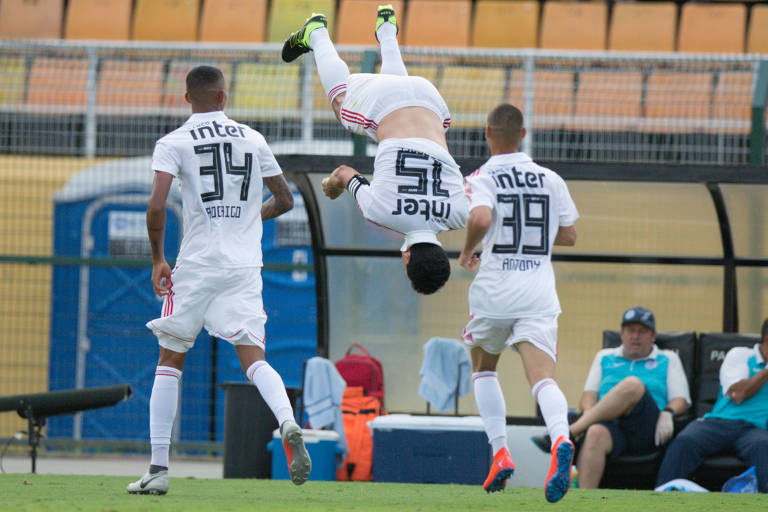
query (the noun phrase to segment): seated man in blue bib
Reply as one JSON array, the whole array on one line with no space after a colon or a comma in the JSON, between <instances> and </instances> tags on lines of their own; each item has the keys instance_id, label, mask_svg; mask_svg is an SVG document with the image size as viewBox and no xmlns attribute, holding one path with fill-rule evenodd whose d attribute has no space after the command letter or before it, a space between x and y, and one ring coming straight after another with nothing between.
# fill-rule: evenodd
<instances>
[{"instance_id":1,"label":"seated man in blue bib","mask_svg":"<svg viewBox=\"0 0 768 512\"><path fill-rule=\"evenodd\" d=\"M570 427L571 438L581 442L576 464L579 471L579 488L595 488L600 484L607 458L614 459L625 453L634 454L648 453L667 443L674 433L674 416L686 411L691 402L688 384L680 359L674 351L658 349L655 343L656 335L654 314L650 310L639 306L628 309L622 317L621 332L622 346L600 350L592 363L580 402L583 413ZM534 441L541 449L547 449L546 441L536 437Z\"/></svg>"},{"instance_id":2,"label":"seated man in blue bib","mask_svg":"<svg viewBox=\"0 0 768 512\"><path fill-rule=\"evenodd\" d=\"M720 386L718 398L711 412L688 424L668 447L657 477L657 486L678 478L688 478L701 464L705 458L725 450L731 450L749 466L756 466L759 492L768 493L768 383L768 369L765 364L768 359L768 318L761 327L761 342L751 347L735 347L728 351L720 369Z\"/></svg>"}]
</instances>

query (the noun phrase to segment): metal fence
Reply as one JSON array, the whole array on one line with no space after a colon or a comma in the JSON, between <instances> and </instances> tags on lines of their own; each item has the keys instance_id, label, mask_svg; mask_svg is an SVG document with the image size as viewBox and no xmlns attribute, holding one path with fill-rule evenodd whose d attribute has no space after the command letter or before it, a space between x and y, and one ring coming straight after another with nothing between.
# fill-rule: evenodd
<instances>
[{"instance_id":1,"label":"metal fence","mask_svg":"<svg viewBox=\"0 0 768 512\"><path fill-rule=\"evenodd\" d=\"M291 65L280 62L278 45L152 44L0 41L0 340L0 395L127 381L134 386L135 398L118 408L50 421L49 435L62 438L144 440L147 433L147 403L156 354L154 338L143 326L159 306L147 285L149 277L141 211L151 180L148 159L156 139L179 125L190 114L183 98L185 72L204 62L221 67L230 85L229 115L261 131L277 154L352 154L353 142L332 116L310 57ZM502 100L519 105L525 113L529 132L523 149L537 159L553 162L605 162L740 165L749 162L752 106L760 56L648 54L460 49L452 50L402 48L409 73L425 76L436 84L452 111L453 125L448 132L449 147L456 158L484 158L488 153L481 133L487 111ZM297 210L265 227L265 291L271 341L267 354L291 387L300 383L296 359L314 353L317 309L306 215L297 199ZM243 379L229 348L202 338L186 363L177 440L218 443L222 430L222 381ZM438 301L426 305L423 326L453 325L464 312ZM369 47L341 47L340 53L354 71L360 70ZM1 415L0 438L26 427L17 418ZM178 243L180 220L169 216L169 251ZM596 202L591 183L576 190L577 200ZM653 279L686 285L686 277L651 274ZM584 276L599 291L598 267ZM369 324L385 330L387 319L376 317ZM720 281L716 273L709 273L698 280ZM649 233L662 221L645 222ZM708 216L708 242L715 225ZM683 204L698 204L694 195ZM360 260L362 268L377 264ZM674 234L663 240L684 240ZM417 407L409 397L405 407ZM382 332L381 344L391 340Z\"/></svg>"}]
</instances>

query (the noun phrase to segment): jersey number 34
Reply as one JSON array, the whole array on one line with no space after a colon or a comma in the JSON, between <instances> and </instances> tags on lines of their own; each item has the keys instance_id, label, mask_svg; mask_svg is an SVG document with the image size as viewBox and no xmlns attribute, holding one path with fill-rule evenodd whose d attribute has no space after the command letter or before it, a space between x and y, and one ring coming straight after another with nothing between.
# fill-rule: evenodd
<instances>
[{"instance_id":1,"label":"jersey number 34","mask_svg":"<svg viewBox=\"0 0 768 512\"><path fill-rule=\"evenodd\" d=\"M199 155L211 154L212 165L201 165L199 172L201 176L213 176L213 190L201 193L201 198L203 202L222 200L224 195L224 183L223 174L243 176L240 192L240 201L247 201L253 161L253 153L244 153L243 165L235 165L232 160L232 143L213 143L194 146L194 152ZM223 149L224 165L222 166L221 148Z\"/></svg>"}]
</instances>

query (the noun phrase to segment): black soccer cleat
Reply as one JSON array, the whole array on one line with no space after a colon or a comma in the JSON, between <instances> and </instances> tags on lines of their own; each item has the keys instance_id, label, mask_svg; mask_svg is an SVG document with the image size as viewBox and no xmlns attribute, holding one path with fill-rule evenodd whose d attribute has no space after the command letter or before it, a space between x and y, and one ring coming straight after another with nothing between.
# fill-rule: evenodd
<instances>
[{"instance_id":1,"label":"black soccer cleat","mask_svg":"<svg viewBox=\"0 0 768 512\"><path fill-rule=\"evenodd\" d=\"M281 56L284 62L291 62L303 54L312 50L309 42L309 38L312 31L318 28L327 28L327 19L325 15L320 13L313 13L311 17L307 19L304 25L298 30L290 35L284 43Z\"/></svg>"}]
</instances>

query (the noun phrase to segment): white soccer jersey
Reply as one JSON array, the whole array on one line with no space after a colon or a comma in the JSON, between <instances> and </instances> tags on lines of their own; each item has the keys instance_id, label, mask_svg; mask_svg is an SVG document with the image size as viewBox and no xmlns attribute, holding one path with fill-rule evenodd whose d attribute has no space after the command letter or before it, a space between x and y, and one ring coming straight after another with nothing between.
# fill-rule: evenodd
<instances>
[{"instance_id":1,"label":"white soccer jersey","mask_svg":"<svg viewBox=\"0 0 768 512\"><path fill-rule=\"evenodd\" d=\"M468 205L464 190L464 179L455 161L441 145L427 139L412 138L402 139L388 138L379 144L374 164L374 176L369 187L353 179L348 186L365 218L375 223L406 235L406 240L401 251L418 242L438 243L435 234L441 231L464 228L468 214Z\"/></svg>"},{"instance_id":2,"label":"white soccer jersey","mask_svg":"<svg viewBox=\"0 0 768 512\"><path fill-rule=\"evenodd\" d=\"M492 222L483 240L480 268L469 290L470 314L491 318L519 318L559 314L561 310L555 287L555 279L551 259L552 246L559 227L572 225L579 215L563 179L554 172L534 163L525 153L494 155L465 181L470 210L481 205L492 209Z\"/></svg>"},{"instance_id":3,"label":"white soccer jersey","mask_svg":"<svg viewBox=\"0 0 768 512\"><path fill-rule=\"evenodd\" d=\"M249 127L231 120L221 111L194 114L179 128L158 140L153 155L152 166L155 171L168 172L179 179L183 206L184 234L176 265L184 261L219 267L262 267L261 239L262 235L261 209L262 205L262 178L278 175L282 172L263 136Z\"/></svg>"},{"instance_id":4,"label":"white soccer jersey","mask_svg":"<svg viewBox=\"0 0 768 512\"><path fill-rule=\"evenodd\" d=\"M422 107L433 111L447 130L451 123L450 112L444 100L433 84L423 77L380 74L370 74L361 73L349 75L346 86L346 95L340 110L341 124L352 133L368 135L373 141L378 141L376 132L379 124L384 117L396 110L407 107Z\"/></svg>"}]
</instances>

